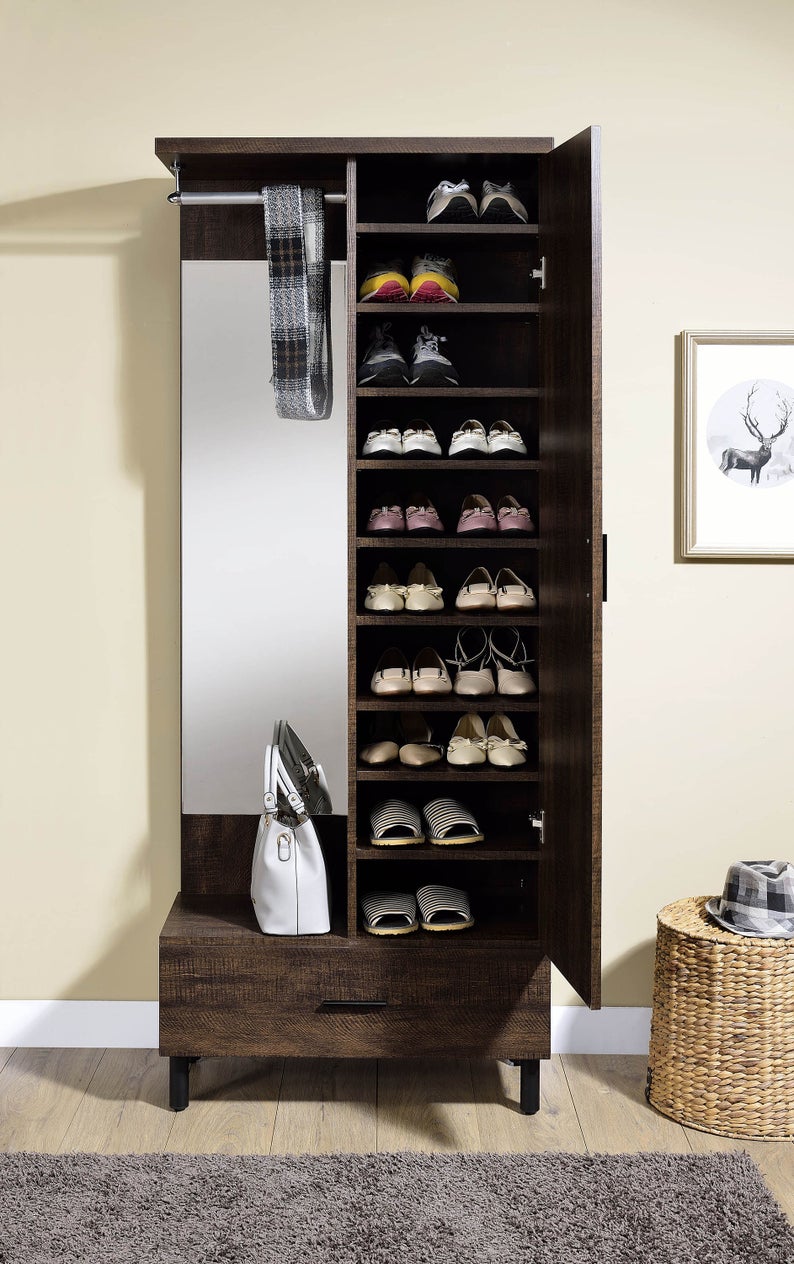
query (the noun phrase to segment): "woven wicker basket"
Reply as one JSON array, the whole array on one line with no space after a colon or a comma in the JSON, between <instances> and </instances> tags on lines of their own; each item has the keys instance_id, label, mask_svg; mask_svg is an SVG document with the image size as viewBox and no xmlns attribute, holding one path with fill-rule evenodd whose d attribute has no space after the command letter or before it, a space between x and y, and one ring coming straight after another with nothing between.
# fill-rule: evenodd
<instances>
[{"instance_id":1,"label":"woven wicker basket","mask_svg":"<svg viewBox=\"0 0 794 1264\"><path fill-rule=\"evenodd\" d=\"M663 908L658 917L654 990L647 1099L657 1110L681 1123L706 1132L744 1139L794 1139L794 939L749 938L720 928L705 912L706 897L682 899Z\"/></svg>"}]
</instances>

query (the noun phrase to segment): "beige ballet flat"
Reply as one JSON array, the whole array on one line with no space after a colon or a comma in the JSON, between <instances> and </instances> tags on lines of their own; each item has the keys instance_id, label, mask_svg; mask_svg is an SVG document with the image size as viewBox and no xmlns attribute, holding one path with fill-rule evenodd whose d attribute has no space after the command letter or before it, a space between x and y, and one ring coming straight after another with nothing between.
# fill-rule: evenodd
<instances>
[{"instance_id":1,"label":"beige ballet flat","mask_svg":"<svg viewBox=\"0 0 794 1264\"><path fill-rule=\"evenodd\" d=\"M499 767L515 767L526 763L527 744L519 736L509 716L497 713L491 716L487 729L487 759L490 764Z\"/></svg>"},{"instance_id":2,"label":"beige ballet flat","mask_svg":"<svg viewBox=\"0 0 794 1264\"><path fill-rule=\"evenodd\" d=\"M420 767L429 766L440 761L443 756L443 748L432 743L432 730L421 713L409 712L400 716L400 728L406 742L399 748L399 758L401 763L410 767Z\"/></svg>"},{"instance_id":3,"label":"beige ballet flat","mask_svg":"<svg viewBox=\"0 0 794 1264\"><path fill-rule=\"evenodd\" d=\"M504 612L534 610L537 606L537 601L533 590L525 583L509 568L502 568L498 573L495 580L496 594L496 605L499 610Z\"/></svg>"},{"instance_id":4,"label":"beige ballet flat","mask_svg":"<svg viewBox=\"0 0 794 1264\"><path fill-rule=\"evenodd\" d=\"M472 712L468 712L461 717L455 729L447 749L447 762L454 766L471 767L485 763L487 759L487 741L485 727L480 716Z\"/></svg>"},{"instance_id":5,"label":"beige ballet flat","mask_svg":"<svg viewBox=\"0 0 794 1264\"><path fill-rule=\"evenodd\" d=\"M484 567L476 567L470 574L459 591L456 600L456 608L460 610L493 610L496 605L496 591L493 579Z\"/></svg>"},{"instance_id":6,"label":"beige ballet flat","mask_svg":"<svg viewBox=\"0 0 794 1264\"><path fill-rule=\"evenodd\" d=\"M401 651L393 647L386 650L382 655L371 678L371 693L381 696L398 695L410 693L412 689L411 674L407 661Z\"/></svg>"},{"instance_id":7,"label":"beige ballet flat","mask_svg":"<svg viewBox=\"0 0 794 1264\"><path fill-rule=\"evenodd\" d=\"M443 597L443 589L437 585L434 575L425 564L420 562L415 564L408 577L408 581L404 590L405 596L405 611L413 613L433 613L443 610L444 606Z\"/></svg>"},{"instance_id":8,"label":"beige ballet flat","mask_svg":"<svg viewBox=\"0 0 794 1264\"><path fill-rule=\"evenodd\" d=\"M446 667L443 661L435 650L430 647L426 647L419 652L414 661L412 672L413 693L420 694L442 695L452 692L452 682Z\"/></svg>"}]
</instances>

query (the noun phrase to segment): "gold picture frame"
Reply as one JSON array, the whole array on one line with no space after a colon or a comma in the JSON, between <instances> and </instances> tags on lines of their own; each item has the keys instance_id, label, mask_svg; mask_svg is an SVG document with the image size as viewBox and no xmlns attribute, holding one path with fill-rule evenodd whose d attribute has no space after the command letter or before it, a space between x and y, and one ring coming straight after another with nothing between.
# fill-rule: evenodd
<instances>
[{"instance_id":1,"label":"gold picture frame","mask_svg":"<svg viewBox=\"0 0 794 1264\"><path fill-rule=\"evenodd\" d=\"M680 553L682 560L794 560L794 331L681 331L681 430Z\"/></svg>"}]
</instances>

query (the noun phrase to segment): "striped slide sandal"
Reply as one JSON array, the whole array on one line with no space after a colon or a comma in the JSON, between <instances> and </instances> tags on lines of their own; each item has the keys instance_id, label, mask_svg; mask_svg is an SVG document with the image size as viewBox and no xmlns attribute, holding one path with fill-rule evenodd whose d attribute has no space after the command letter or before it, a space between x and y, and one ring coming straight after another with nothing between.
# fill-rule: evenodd
<instances>
[{"instance_id":1,"label":"striped slide sandal","mask_svg":"<svg viewBox=\"0 0 794 1264\"><path fill-rule=\"evenodd\" d=\"M416 897L420 911L422 928L429 931L452 931L466 929L474 925L467 893L463 890L440 885L427 885L417 890Z\"/></svg>"},{"instance_id":2,"label":"striped slide sandal","mask_svg":"<svg viewBox=\"0 0 794 1264\"><path fill-rule=\"evenodd\" d=\"M361 905L364 916L364 929L373 935L390 936L408 934L418 929L417 910L417 901L413 894L407 893L376 891L362 897Z\"/></svg>"},{"instance_id":3,"label":"striped slide sandal","mask_svg":"<svg viewBox=\"0 0 794 1264\"><path fill-rule=\"evenodd\" d=\"M428 841L436 845L461 845L481 842L485 839L473 815L458 801L447 798L438 798L428 803L424 808L424 812Z\"/></svg>"},{"instance_id":4,"label":"striped slide sandal","mask_svg":"<svg viewBox=\"0 0 794 1264\"><path fill-rule=\"evenodd\" d=\"M370 843L375 846L404 846L424 843L425 839L418 809L404 801L393 799L378 804L373 810L370 817Z\"/></svg>"}]
</instances>

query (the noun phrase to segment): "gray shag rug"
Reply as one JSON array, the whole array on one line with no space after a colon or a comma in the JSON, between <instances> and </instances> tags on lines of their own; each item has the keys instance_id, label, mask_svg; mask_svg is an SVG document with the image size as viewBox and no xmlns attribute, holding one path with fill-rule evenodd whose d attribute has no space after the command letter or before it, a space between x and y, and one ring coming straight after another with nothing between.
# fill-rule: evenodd
<instances>
[{"instance_id":1,"label":"gray shag rug","mask_svg":"<svg viewBox=\"0 0 794 1264\"><path fill-rule=\"evenodd\" d=\"M153 1261L157 1264L518 1264L737 1264L793 1264L794 1234L748 1155L581 1155L397 1154L271 1157L46 1155L0 1154L0 1263L5 1264L88 1264Z\"/></svg>"}]
</instances>

